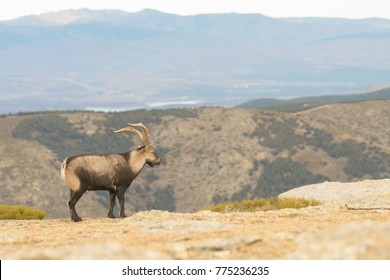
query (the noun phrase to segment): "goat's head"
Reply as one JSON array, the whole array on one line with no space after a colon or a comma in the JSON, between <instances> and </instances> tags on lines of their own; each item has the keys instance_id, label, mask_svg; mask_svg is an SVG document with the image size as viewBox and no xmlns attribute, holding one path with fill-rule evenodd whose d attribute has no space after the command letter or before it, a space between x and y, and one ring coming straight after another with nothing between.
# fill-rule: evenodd
<instances>
[{"instance_id":1,"label":"goat's head","mask_svg":"<svg viewBox=\"0 0 390 280\"><path fill-rule=\"evenodd\" d=\"M123 128L118 130L113 131L114 133L125 132L125 131L135 133L133 134L137 135L143 145L143 146L137 149L144 155L146 163L150 166L152 167L155 165L160 165L161 161L160 157L156 153L154 148L151 143L150 136L147 127L143 124L142 123L132 124L128 123L129 126ZM133 127L137 127L141 128L141 131L138 130Z\"/></svg>"}]
</instances>

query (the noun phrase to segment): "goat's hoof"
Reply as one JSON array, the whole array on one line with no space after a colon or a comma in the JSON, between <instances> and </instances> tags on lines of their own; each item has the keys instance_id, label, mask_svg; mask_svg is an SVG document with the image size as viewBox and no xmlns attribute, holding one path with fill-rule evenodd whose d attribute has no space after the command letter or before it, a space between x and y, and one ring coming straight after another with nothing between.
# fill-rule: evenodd
<instances>
[{"instance_id":1,"label":"goat's hoof","mask_svg":"<svg viewBox=\"0 0 390 280\"><path fill-rule=\"evenodd\" d=\"M113 215L108 215L108 218L114 219L117 218Z\"/></svg>"},{"instance_id":2,"label":"goat's hoof","mask_svg":"<svg viewBox=\"0 0 390 280\"><path fill-rule=\"evenodd\" d=\"M83 220L79 217L75 217L71 219L75 222L79 222Z\"/></svg>"}]
</instances>

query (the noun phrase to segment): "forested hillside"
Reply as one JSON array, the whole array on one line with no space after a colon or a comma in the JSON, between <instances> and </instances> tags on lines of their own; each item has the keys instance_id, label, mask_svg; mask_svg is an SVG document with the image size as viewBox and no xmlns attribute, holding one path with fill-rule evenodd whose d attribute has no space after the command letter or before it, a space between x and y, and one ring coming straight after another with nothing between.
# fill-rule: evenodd
<instances>
[{"instance_id":1,"label":"forested hillside","mask_svg":"<svg viewBox=\"0 0 390 280\"><path fill-rule=\"evenodd\" d=\"M138 139L131 134L114 134L110 131L126 126L128 122L143 122L149 127L154 145L162 158L162 165L153 168L146 167L127 192L127 213L150 209L160 209L172 211L189 212L211 203L245 198L274 196L298 186L330 180L339 181L354 181L369 178L376 179L390 177L390 101L370 101L358 103L329 105L298 113L287 113L250 109L209 108L164 110L142 110L108 114L88 112L49 112L0 118L0 125L4 131L1 136L4 140L0 149L2 160L0 167L0 189L3 194L1 203L22 203L44 208L48 213L48 217L66 217L68 213L66 206L68 195L67 187L59 175L61 162L65 157L77 154L120 152L139 146ZM105 216L108 202L108 193L102 192L83 197L78 207L90 216ZM23 156L28 164L23 165L24 179L17 175L14 157ZM50 202L43 204L39 197L28 202L27 193L31 194L36 189L46 195L42 199ZM15 147L15 142L24 145L25 152L10 152L10 147ZM51 211L56 207L62 211ZM34 156L36 160L28 162ZM100 211L94 210L99 205Z\"/></svg>"}]
</instances>

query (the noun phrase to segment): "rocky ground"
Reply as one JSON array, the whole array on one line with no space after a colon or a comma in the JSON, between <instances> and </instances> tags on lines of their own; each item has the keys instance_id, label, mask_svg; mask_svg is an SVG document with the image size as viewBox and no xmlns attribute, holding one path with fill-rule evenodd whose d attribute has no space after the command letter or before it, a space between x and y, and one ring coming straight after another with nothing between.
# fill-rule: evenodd
<instances>
[{"instance_id":1,"label":"rocky ground","mask_svg":"<svg viewBox=\"0 0 390 280\"><path fill-rule=\"evenodd\" d=\"M39 221L0 221L0 259L390 259L390 180L380 180L345 184L328 182L323 184L302 187L295 190L298 194L288 193L284 194L310 197L323 198L324 205L302 209L287 209L275 211L247 213L216 213L205 211L194 213L172 213L160 211L140 212L126 219L86 218L80 223L71 222L70 219L50 219Z\"/></svg>"}]
</instances>

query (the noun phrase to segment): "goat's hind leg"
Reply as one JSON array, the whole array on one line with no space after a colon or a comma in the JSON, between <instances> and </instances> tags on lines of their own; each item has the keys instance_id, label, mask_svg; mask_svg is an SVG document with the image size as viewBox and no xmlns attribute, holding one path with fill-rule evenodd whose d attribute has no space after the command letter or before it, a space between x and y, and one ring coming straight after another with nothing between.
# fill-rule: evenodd
<instances>
[{"instance_id":1,"label":"goat's hind leg","mask_svg":"<svg viewBox=\"0 0 390 280\"><path fill-rule=\"evenodd\" d=\"M83 194L85 193L86 189L84 188L80 188L79 190L75 191L71 190L70 195L71 196L69 201L68 203L70 211L71 219L72 220L76 222L82 221L81 220L81 219L78 215L75 208L76 204Z\"/></svg>"}]
</instances>

